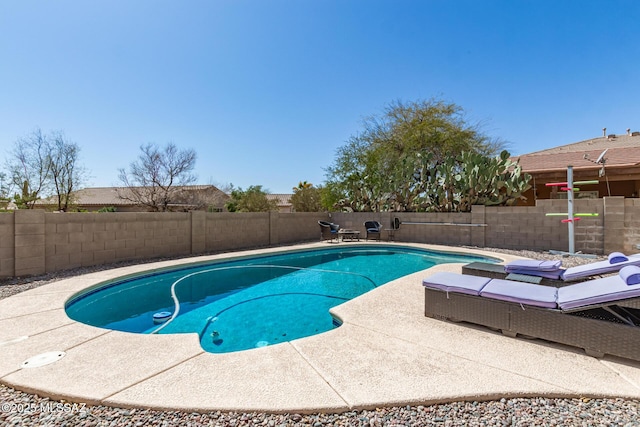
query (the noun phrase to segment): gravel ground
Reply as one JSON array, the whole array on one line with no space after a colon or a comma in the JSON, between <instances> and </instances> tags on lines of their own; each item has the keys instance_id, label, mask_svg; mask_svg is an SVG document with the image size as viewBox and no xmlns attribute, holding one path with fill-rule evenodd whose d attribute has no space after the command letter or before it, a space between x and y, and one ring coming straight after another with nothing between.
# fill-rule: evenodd
<instances>
[{"instance_id":1,"label":"gravel ground","mask_svg":"<svg viewBox=\"0 0 640 427\"><path fill-rule=\"evenodd\" d=\"M128 409L100 406L93 406L50 399L22 392L0 384L0 426L159 426L163 427L190 426L363 426L640 426L640 400L578 398L574 399L528 398L504 399L497 401L475 402L455 402L437 405L390 407L340 413L288 414L211 412L202 414L142 409ZM35 277L0 280L0 299L64 278L108 268L119 267L130 263L86 268ZM558 256L540 252L502 250L482 248L491 251L514 254L536 259L557 259ZM563 265L567 267L595 260L576 257L563 257Z\"/></svg>"}]
</instances>

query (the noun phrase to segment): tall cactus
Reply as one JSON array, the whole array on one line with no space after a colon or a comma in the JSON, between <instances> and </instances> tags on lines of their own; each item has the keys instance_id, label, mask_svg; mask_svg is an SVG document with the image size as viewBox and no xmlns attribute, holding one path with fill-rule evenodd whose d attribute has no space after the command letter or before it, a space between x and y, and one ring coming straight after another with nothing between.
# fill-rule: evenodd
<instances>
[{"instance_id":1,"label":"tall cactus","mask_svg":"<svg viewBox=\"0 0 640 427\"><path fill-rule=\"evenodd\" d=\"M474 152L464 152L457 157L447 157L435 166L428 182L424 186L425 190L423 210L452 212L453 211L466 212L470 211L472 205L512 205L524 198L523 193L531 187L529 183L531 176L522 172L519 162L510 160L510 154L506 151L502 151L498 157L490 158Z\"/></svg>"},{"instance_id":2,"label":"tall cactus","mask_svg":"<svg viewBox=\"0 0 640 427\"><path fill-rule=\"evenodd\" d=\"M477 153L465 152L460 157L460 173L461 179L457 181L459 185L458 189L460 198L459 211L470 211L473 204L493 205L513 205L524 198L523 193L531 187L529 183L531 177L528 173L523 174L518 161L512 161L508 152L504 149L499 156L488 158Z\"/></svg>"}]
</instances>

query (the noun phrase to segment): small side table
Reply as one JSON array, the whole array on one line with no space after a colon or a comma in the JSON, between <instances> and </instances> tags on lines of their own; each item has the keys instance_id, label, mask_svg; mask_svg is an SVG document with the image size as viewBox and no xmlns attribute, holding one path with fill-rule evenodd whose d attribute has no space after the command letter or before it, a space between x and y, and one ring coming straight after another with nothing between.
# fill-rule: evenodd
<instances>
[{"instance_id":1,"label":"small side table","mask_svg":"<svg viewBox=\"0 0 640 427\"><path fill-rule=\"evenodd\" d=\"M359 239L360 231L356 230L344 229L342 229L338 231L339 236L341 236L341 240L344 242L345 240L354 241L354 240L359 241Z\"/></svg>"}]
</instances>

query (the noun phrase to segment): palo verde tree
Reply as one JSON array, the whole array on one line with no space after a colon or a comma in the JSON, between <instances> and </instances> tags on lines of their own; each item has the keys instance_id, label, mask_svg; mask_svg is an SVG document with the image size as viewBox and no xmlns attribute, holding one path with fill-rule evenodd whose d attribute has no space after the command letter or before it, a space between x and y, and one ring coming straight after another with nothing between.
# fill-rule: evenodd
<instances>
[{"instance_id":1,"label":"palo verde tree","mask_svg":"<svg viewBox=\"0 0 640 427\"><path fill-rule=\"evenodd\" d=\"M118 196L122 199L131 201L141 206L145 206L151 211L168 211L171 204L176 203L180 200L183 192L181 187L194 183L197 178L192 172L195 166L197 155L193 149L185 149L181 150L173 143L169 143L162 148L155 144L149 143L140 147L141 152L137 160L131 163L128 171L123 168L119 169L119 179L125 188L118 191Z\"/></svg>"},{"instance_id":2,"label":"palo verde tree","mask_svg":"<svg viewBox=\"0 0 640 427\"><path fill-rule=\"evenodd\" d=\"M321 189L313 186L314 185L306 181L298 183L298 186L293 188L293 194L290 199L294 212L317 212L322 211Z\"/></svg>"},{"instance_id":3,"label":"palo verde tree","mask_svg":"<svg viewBox=\"0 0 640 427\"><path fill-rule=\"evenodd\" d=\"M21 193L15 194L14 199L18 207L32 209L39 198L53 194L57 201L57 208L61 211L66 211L71 200L71 195L74 190L78 189L85 179L85 169L79 162L80 147L76 143L69 141L61 131L52 132L48 135L37 129L29 135L17 140L11 152L7 167L11 175L10 180L13 187L20 189Z\"/></svg>"},{"instance_id":4,"label":"palo verde tree","mask_svg":"<svg viewBox=\"0 0 640 427\"><path fill-rule=\"evenodd\" d=\"M231 198L225 205L226 209L230 212L266 212L278 210L277 201L271 200L267 197L267 192L263 190L261 185L253 185L244 190L241 188L234 189L233 186L230 194Z\"/></svg>"},{"instance_id":5,"label":"palo verde tree","mask_svg":"<svg viewBox=\"0 0 640 427\"><path fill-rule=\"evenodd\" d=\"M358 211L414 211L425 210L425 195L437 178L437 167L450 158L467 151L485 155L494 155L501 147L502 143L481 133L478 125L469 123L461 107L441 100L433 100L404 103L399 101L389 104L381 115L369 117L363 121L363 131L349 139L346 145L338 149L334 164L327 169L327 186L331 188L333 194L340 194L336 208Z\"/></svg>"}]
</instances>

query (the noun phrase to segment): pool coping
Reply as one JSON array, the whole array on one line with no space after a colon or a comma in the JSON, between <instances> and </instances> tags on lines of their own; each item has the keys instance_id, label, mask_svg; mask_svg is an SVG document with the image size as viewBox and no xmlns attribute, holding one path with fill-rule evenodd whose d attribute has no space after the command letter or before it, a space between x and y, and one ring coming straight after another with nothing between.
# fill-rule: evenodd
<instances>
[{"instance_id":1,"label":"pool coping","mask_svg":"<svg viewBox=\"0 0 640 427\"><path fill-rule=\"evenodd\" d=\"M332 313L343 322L341 327L321 334L275 345L235 353L215 354L202 351L196 334L168 335L142 335L95 328L69 319L64 312L65 302L79 291L119 276L197 262L275 253L290 249L302 250L336 245L323 242L188 258L117 268L64 279L0 300L0 382L17 389L56 399L91 404L202 412L214 410L281 413L338 412L379 407L438 403L463 400L487 400L505 397L605 397L640 398L640 363L612 357L597 360L579 350L538 340L506 337L485 328L436 320L424 317L424 293L421 279L435 271L461 271L462 264L443 264L397 279L332 309ZM463 254L487 256L508 261L517 257L474 249L403 243L351 242L338 245L387 244ZM54 363L34 368L21 368L23 361L48 352L64 352L65 356Z\"/></svg>"}]
</instances>

